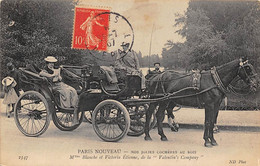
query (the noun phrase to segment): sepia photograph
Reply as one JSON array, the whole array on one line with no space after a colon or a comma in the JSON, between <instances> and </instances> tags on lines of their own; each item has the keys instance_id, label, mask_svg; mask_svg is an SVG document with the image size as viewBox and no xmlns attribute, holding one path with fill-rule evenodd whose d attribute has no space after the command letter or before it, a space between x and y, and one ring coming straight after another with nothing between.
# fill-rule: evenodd
<instances>
[{"instance_id":1,"label":"sepia photograph","mask_svg":"<svg viewBox=\"0 0 260 166\"><path fill-rule=\"evenodd\" d=\"M83 166L87 165L100 166L137 166L152 165L201 166L260 166L260 0L123 0L0 0L0 166Z\"/></svg>"}]
</instances>

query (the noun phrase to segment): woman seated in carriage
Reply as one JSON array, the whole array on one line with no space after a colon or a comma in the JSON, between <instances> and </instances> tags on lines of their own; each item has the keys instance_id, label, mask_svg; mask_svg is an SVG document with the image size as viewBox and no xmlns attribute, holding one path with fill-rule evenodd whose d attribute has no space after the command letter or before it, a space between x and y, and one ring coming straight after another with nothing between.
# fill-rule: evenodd
<instances>
[{"instance_id":1,"label":"woman seated in carriage","mask_svg":"<svg viewBox=\"0 0 260 166\"><path fill-rule=\"evenodd\" d=\"M62 82L62 78L60 75L60 67L59 69L55 69L54 67L54 63L58 61L57 60L56 58L52 56L49 56L43 60L47 61L46 62L46 66L39 74L39 75L47 78L52 84L52 89L59 92L60 94L60 101L61 107L66 108L74 108L74 116L73 123L77 125L78 119L76 118L77 116L78 102L78 98L77 91L72 87Z\"/></svg>"}]
</instances>

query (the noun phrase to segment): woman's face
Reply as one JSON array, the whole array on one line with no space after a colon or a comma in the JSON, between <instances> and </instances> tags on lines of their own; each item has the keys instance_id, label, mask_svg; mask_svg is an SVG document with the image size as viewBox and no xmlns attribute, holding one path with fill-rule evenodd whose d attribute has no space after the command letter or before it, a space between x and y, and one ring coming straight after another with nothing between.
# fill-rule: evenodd
<instances>
[{"instance_id":1,"label":"woman's face","mask_svg":"<svg viewBox=\"0 0 260 166\"><path fill-rule=\"evenodd\" d=\"M54 63L50 62L47 64L47 66L49 69L53 69L54 67Z\"/></svg>"}]
</instances>

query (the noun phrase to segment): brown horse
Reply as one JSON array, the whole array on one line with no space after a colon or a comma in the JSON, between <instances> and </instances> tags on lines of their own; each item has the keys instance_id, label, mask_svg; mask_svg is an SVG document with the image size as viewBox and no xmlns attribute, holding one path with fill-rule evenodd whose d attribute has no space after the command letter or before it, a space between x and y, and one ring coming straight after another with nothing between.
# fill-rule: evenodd
<instances>
[{"instance_id":1,"label":"brown horse","mask_svg":"<svg viewBox=\"0 0 260 166\"><path fill-rule=\"evenodd\" d=\"M192 74L184 75L177 72L167 71L154 77L150 79L148 85L148 89L150 93L152 98L157 98L158 102L151 103L146 113L145 136L144 140L151 140L149 133L149 123L153 112L156 106L159 104L159 108L156 114L157 118L158 133L161 137L161 141L167 141L167 137L165 135L163 131L162 124L165 114L165 109L169 108L173 109L177 104L188 106L197 107L201 107L201 106L205 108L205 121L204 134L203 138L205 141L204 145L207 147L210 146L216 146L217 144L216 140L214 139L213 132L214 123L216 119L219 109L221 102L228 91L227 88L228 86L235 77L238 76L248 84L250 85L251 89L255 91L257 87L256 73L252 65L248 63L248 60L244 59L240 59L238 60L234 60L228 63L218 67L210 70L201 72L200 79L200 83L199 87L192 87ZM164 95L163 100L157 97Z\"/></svg>"}]
</instances>

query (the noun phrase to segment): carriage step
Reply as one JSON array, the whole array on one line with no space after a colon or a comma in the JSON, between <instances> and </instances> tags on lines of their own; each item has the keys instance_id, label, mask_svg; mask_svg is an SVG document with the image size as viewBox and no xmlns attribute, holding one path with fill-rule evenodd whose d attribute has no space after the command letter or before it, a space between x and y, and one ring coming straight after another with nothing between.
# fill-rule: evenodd
<instances>
[{"instance_id":1,"label":"carriage step","mask_svg":"<svg viewBox=\"0 0 260 166\"><path fill-rule=\"evenodd\" d=\"M107 92L112 93L116 93L120 91L118 90L107 90Z\"/></svg>"},{"instance_id":2,"label":"carriage step","mask_svg":"<svg viewBox=\"0 0 260 166\"><path fill-rule=\"evenodd\" d=\"M74 108L72 107L68 108L62 107L60 106L59 108L63 110L72 111L74 111Z\"/></svg>"},{"instance_id":3,"label":"carriage step","mask_svg":"<svg viewBox=\"0 0 260 166\"><path fill-rule=\"evenodd\" d=\"M91 93L101 93L103 92L99 89L90 89L86 92Z\"/></svg>"}]
</instances>

